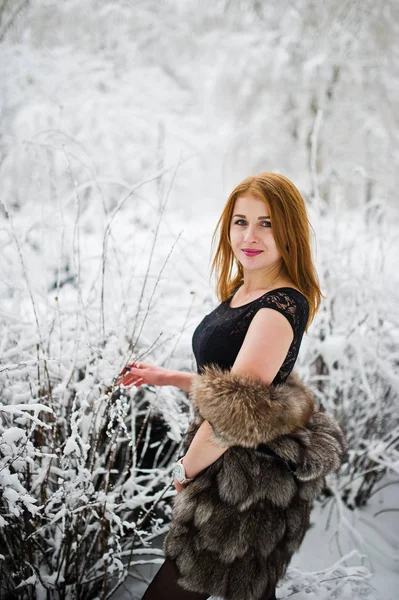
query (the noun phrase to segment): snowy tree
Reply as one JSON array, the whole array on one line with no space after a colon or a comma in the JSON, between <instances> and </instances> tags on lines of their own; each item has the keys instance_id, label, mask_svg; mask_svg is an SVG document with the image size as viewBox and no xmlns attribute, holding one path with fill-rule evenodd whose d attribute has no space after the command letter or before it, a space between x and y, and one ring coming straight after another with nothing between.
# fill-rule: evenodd
<instances>
[{"instance_id":1,"label":"snowy tree","mask_svg":"<svg viewBox=\"0 0 399 600\"><path fill-rule=\"evenodd\" d=\"M191 415L186 394L170 388L116 389L115 377L127 360L142 358L167 367L195 372L190 340L196 324L217 305L213 284L208 277L211 235L230 189L247 174L275 170L290 176L304 195L315 234L314 252L325 300L303 343L298 368L313 390L317 401L343 424L351 447L341 472L327 483L325 510L362 507L398 471L398 311L396 174L398 165L397 71L398 7L396 1L273 2L217 0L213 2L72 0L4 1L0 4L1 117L0 290L0 592L28 597L108 598L136 563L163 561L158 541L170 524L171 466ZM344 588L320 584L322 578L348 576L345 585L364 575L361 564L343 572L341 562L321 574L295 574L304 586L320 585L326 599ZM295 584L288 577L285 593L295 593Z\"/></svg>"}]
</instances>

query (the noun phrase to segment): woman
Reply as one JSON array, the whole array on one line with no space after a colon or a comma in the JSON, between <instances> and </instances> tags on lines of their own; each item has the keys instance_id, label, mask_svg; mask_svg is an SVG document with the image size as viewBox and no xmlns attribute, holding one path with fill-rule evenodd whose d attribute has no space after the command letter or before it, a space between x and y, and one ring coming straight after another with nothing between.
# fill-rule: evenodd
<instances>
[{"instance_id":1,"label":"woman","mask_svg":"<svg viewBox=\"0 0 399 600\"><path fill-rule=\"evenodd\" d=\"M326 474L338 468L345 448L342 432L334 421L316 409L311 394L292 372L303 336L319 307L321 294L311 256L308 221L304 202L298 190L286 177L272 172L246 178L233 190L218 222L214 239L219 228L220 236L212 267L217 273L219 306L202 320L193 334L193 349L197 364L197 374L169 370L146 363L132 363L121 373L123 385L172 385L188 392L196 414L184 441L185 454L176 465L174 482L178 493L174 503L174 522L165 540L166 559L142 599L204 600L212 595L231 600L275 600L275 586L284 573L294 552L299 546L307 529L312 502L322 488Z\"/></svg>"}]
</instances>

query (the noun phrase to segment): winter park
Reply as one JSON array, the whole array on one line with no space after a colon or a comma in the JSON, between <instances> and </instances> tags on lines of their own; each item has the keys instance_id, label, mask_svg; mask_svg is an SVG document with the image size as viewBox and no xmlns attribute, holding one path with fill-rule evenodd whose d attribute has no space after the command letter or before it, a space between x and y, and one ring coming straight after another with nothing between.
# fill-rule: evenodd
<instances>
[{"instance_id":1,"label":"winter park","mask_svg":"<svg viewBox=\"0 0 399 600\"><path fill-rule=\"evenodd\" d=\"M306 207L313 260L322 293L321 304L303 336L294 369L310 393L318 416L332 418L344 435L339 462L323 472L324 454L314 455L320 470L316 486L306 452L318 439L331 434L325 429L280 435L299 451L302 471L287 457L281 461L291 469L275 509L275 520L251 517L251 528L273 539L281 521L281 539L288 539L288 525L282 520L288 495L313 484L310 519L281 579L276 574L278 600L397 600L399 584L399 324L398 225L399 115L396 97L399 87L399 3L395 0L212 0L0 0L0 600L140 600L165 560L165 540L172 528L179 532L184 495L198 493L209 513L191 510L197 536L191 548L182 533L185 560L195 562L205 524L216 543L197 555L214 557L207 578L215 577L221 555L232 580L247 558L229 554L220 532L230 532L241 544L249 535L245 520L254 489L249 482L250 442L224 449L225 476L212 465L202 471L216 474L221 512L214 511L216 489L195 487L205 476L192 476L176 487L176 460L184 455L186 436L198 414L201 383L191 387L186 377L211 382L198 373L193 332L220 304L213 261L217 244L214 234L229 195L245 178L266 172L287 177L300 192ZM253 463L263 505L278 485ZM250 567L261 579L268 551L261 547ZM145 364L159 366L163 384L145 382ZM230 600L254 600L255 586L244 597L226 583ZM248 285L236 311L268 295L252 297ZM228 500L243 493L236 522ZM229 455L241 464L226 483ZM131 366L141 363L144 375L134 386ZM235 394L242 394L241 379L230 376ZM254 247L272 233L266 226L254 241ZM275 444L267 464L284 456ZM266 393L271 388L265 384L246 393ZM233 403L225 412L228 423L235 418ZM247 274L255 263L248 257L242 260ZM248 208L261 201L249 195ZM176 598L165 589L164 600Z\"/></svg>"}]
</instances>

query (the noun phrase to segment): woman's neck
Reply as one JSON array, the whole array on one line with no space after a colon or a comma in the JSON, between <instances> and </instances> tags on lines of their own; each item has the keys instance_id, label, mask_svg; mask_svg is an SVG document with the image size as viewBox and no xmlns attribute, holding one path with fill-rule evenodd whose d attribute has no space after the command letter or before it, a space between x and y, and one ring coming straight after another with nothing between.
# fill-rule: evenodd
<instances>
[{"instance_id":1,"label":"woman's neck","mask_svg":"<svg viewBox=\"0 0 399 600\"><path fill-rule=\"evenodd\" d=\"M284 269L280 264L271 268L267 273L263 272L256 273L252 272L244 272L243 279L241 285L242 292L245 294L250 294L256 291L265 289L272 286L277 283L286 278Z\"/></svg>"}]
</instances>

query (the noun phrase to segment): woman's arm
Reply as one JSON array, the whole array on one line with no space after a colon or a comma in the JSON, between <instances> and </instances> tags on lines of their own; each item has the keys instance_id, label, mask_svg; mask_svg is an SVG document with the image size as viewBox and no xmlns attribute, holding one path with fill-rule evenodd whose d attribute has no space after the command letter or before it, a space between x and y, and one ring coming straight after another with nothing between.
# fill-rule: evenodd
<instances>
[{"instance_id":1,"label":"woman's arm","mask_svg":"<svg viewBox=\"0 0 399 600\"><path fill-rule=\"evenodd\" d=\"M138 387L145 384L159 386L165 386L170 385L178 388L188 393L191 387L192 381L196 373L173 370L144 362L138 361L126 365L120 374L115 385L123 385L127 387L132 385Z\"/></svg>"},{"instance_id":2,"label":"woman's arm","mask_svg":"<svg viewBox=\"0 0 399 600\"><path fill-rule=\"evenodd\" d=\"M213 441L214 435L213 429L208 421L204 421L197 431L183 460L185 470L187 478L193 478L203 470L214 462L226 451L228 447L217 444ZM197 374L179 371L170 371L170 375L169 384L179 388L189 393L193 379Z\"/></svg>"},{"instance_id":3,"label":"woman's arm","mask_svg":"<svg viewBox=\"0 0 399 600\"><path fill-rule=\"evenodd\" d=\"M209 422L205 420L201 425L195 435L186 454L183 459L186 476L189 478L195 477L199 473L218 459L229 448L226 446L222 446L213 441L213 429Z\"/></svg>"},{"instance_id":4,"label":"woman's arm","mask_svg":"<svg viewBox=\"0 0 399 600\"><path fill-rule=\"evenodd\" d=\"M279 313L270 309L261 309L255 316L246 335L243 345L230 372L260 376L268 383L273 380L287 353L293 337L293 331L287 319ZM228 446L221 446L216 442L213 428L206 419L197 432L183 461L187 477L193 477L214 462L227 450ZM229 419L228 410L226 406L226 419Z\"/></svg>"},{"instance_id":5,"label":"woman's arm","mask_svg":"<svg viewBox=\"0 0 399 600\"><path fill-rule=\"evenodd\" d=\"M214 441L213 429L209 422L205 420L198 429L183 460L185 470L187 478L193 478L203 470L217 460L228 448L227 446L221 446ZM196 374L179 371L170 371L170 375L169 384L189 392L191 387L192 382Z\"/></svg>"},{"instance_id":6,"label":"woman's arm","mask_svg":"<svg viewBox=\"0 0 399 600\"><path fill-rule=\"evenodd\" d=\"M180 389L188 393L190 391L193 379L198 375L195 373L168 369L147 363L139 362L127 364L120 376L118 383L127 386L133 385L137 387L147 383L160 386L171 385ZM184 466L188 478L194 477L200 472L214 462L227 450L227 446L221 446L213 441L213 430L208 421L204 421L196 433L193 439L189 449L184 458Z\"/></svg>"},{"instance_id":7,"label":"woman's arm","mask_svg":"<svg viewBox=\"0 0 399 600\"><path fill-rule=\"evenodd\" d=\"M168 379L168 383L165 385L171 385L180 389L188 393L190 390L193 378L196 376L196 373L180 371L176 370L169 370Z\"/></svg>"}]
</instances>

